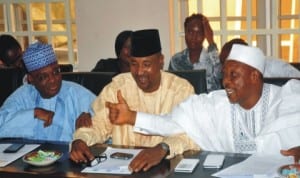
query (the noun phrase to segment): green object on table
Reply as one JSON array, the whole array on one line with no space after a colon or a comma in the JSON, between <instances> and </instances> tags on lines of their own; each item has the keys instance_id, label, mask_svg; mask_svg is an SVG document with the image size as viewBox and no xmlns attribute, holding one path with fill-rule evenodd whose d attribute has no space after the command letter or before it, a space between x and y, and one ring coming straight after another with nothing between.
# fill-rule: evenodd
<instances>
[{"instance_id":1,"label":"green object on table","mask_svg":"<svg viewBox=\"0 0 300 178\"><path fill-rule=\"evenodd\" d=\"M49 151L49 152L47 151L39 150L36 155L28 158L31 161L37 162L41 162L47 159L54 159L58 158L59 155L56 155L54 151Z\"/></svg>"}]
</instances>

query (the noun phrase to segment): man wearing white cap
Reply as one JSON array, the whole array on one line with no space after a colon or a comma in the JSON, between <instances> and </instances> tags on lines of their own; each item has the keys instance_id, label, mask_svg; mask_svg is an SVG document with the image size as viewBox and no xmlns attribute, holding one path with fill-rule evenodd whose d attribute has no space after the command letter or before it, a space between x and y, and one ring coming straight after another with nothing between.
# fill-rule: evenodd
<instances>
[{"instance_id":1,"label":"man wearing white cap","mask_svg":"<svg viewBox=\"0 0 300 178\"><path fill-rule=\"evenodd\" d=\"M0 137L15 137L39 140L62 141L71 141L74 132L76 128L76 124L77 118L84 118L93 113L91 108L91 104L96 97L93 93L81 86L73 82L63 81L60 73L60 69L56 59L56 56L51 45L41 43L37 42L29 46L26 50L23 56L24 63L28 72L28 78L29 84L25 84L19 88L10 96L9 96L0 109Z\"/></svg>"},{"instance_id":2,"label":"man wearing white cap","mask_svg":"<svg viewBox=\"0 0 300 178\"><path fill-rule=\"evenodd\" d=\"M279 153L280 149L286 149L300 144L300 82L297 80L291 80L281 87L269 84L264 84L262 74L264 70L264 55L260 49L243 45L234 44L230 54L224 65L223 70L224 75L223 82L225 90L214 91L208 94L194 95L180 104L168 115L161 116L132 111L126 106L126 102L121 98L118 103L111 107L111 113L117 110L119 114L111 115L110 121L116 124L122 124L126 123L134 125L135 131L147 134L164 135L164 136L176 134L184 132L204 150L226 152L251 153ZM130 165L133 170L138 171L142 169L146 170L161 160L161 156L151 160L141 160L137 156ZM148 154L152 152L152 148L147 150Z\"/></svg>"}]
</instances>

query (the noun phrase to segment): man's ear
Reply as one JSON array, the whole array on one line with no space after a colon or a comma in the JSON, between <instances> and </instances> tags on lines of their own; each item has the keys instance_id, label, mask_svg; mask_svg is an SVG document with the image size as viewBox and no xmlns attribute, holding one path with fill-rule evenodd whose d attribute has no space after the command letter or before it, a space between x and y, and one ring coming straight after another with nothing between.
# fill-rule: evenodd
<instances>
[{"instance_id":1,"label":"man's ear","mask_svg":"<svg viewBox=\"0 0 300 178\"><path fill-rule=\"evenodd\" d=\"M33 76L32 75L28 73L27 75L27 79L28 83L31 83L32 85L33 81Z\"/></svg>"},{"instance_id":2,"label":"man's ear","mask_svg":"<svg viewBox=\"0 0 300 178\"><path fill-rule=\"evenodd\" d=\"M163 69L164 65L164 55L162 53L159 60L160 65L160 69Z\"/></svg>"},{"instance_id":3,"label":"man's ear","mask_svg":"<svg viewBox=\"0 0 300 178\"><path fill-rule=\"evenodd\" d=\"M251 76L250 76L252 81L256 82L260 80L261 80L261 74L258 70L254 70L251 72Z\"/></svg>"}]
</instances>

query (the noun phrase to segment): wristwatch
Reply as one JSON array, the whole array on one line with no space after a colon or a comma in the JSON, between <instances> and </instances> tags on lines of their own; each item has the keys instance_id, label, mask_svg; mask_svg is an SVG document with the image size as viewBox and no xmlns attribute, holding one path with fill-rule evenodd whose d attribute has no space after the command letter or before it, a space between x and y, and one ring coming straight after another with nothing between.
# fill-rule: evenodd
<instances>
[{"instance_id":1,"label":"wristwatch","mask_svg":"<svg viewBox=\"0 0 300 178\"><path fill-rule=\"evenodd\" d=\"M166 155L165 156L169 155L170 154L170 150L169 145L163 142L159 143L159 144L162 148L162 149L166 151Z\"/></svg>"}]
</instances>

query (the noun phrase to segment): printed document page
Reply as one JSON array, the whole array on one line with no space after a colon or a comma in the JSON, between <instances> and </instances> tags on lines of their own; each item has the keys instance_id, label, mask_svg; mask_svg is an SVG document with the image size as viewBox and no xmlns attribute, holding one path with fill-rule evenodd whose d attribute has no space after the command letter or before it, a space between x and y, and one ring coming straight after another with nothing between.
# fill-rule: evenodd
<instances>
[{"instance_id":1,"label":"printed document page","mask_svg":"<svg viewBox=\"0 0 300 178\"><path fill-rule=\"evenodd\" d=\"M39 146L41 146L38 144L27 144L15 153L3 153L3 152L7 147L11 145L12 144L0 144L0 167L3 167L18 159L19 158L33 150Z\"/></svg>"},{"instance_id":2,"label":"printed document page","mask_svg":"<svg viewBox=\"0 0 300 178\"><path fill-rule=\"evenodd\" d=\"M285 157L281 155L270 155L266 156L260 155L255 155L255 154L246 159L246 160L239 163L231 166L216 173L212 175L216 177L227 178L233 178L237 177L244 178L269 177L279 177L278 174L278 168L284 165L289 164L293 164L294 162L293 157Z\"/></svg>"},{"instance_id":3,"label":"printed document page","mask_svg":"<svg viewBox=\"0 0 300 178\"><path fill-rule=\"evenodd\" d=\"M96 173L115 174L129 174L133 173L128 169L128 167L130 163L134 158L141 150L142 149L127 149L117 148L107 147L106 151L103 153L106 154L107 158L105 161L101 162L97 165L93 167L87 167L81 171L84 173ZM133 154L133 157L127 160L111 158L110 155L116 152L119 152Z\"/></svg>"}]
</instances>

